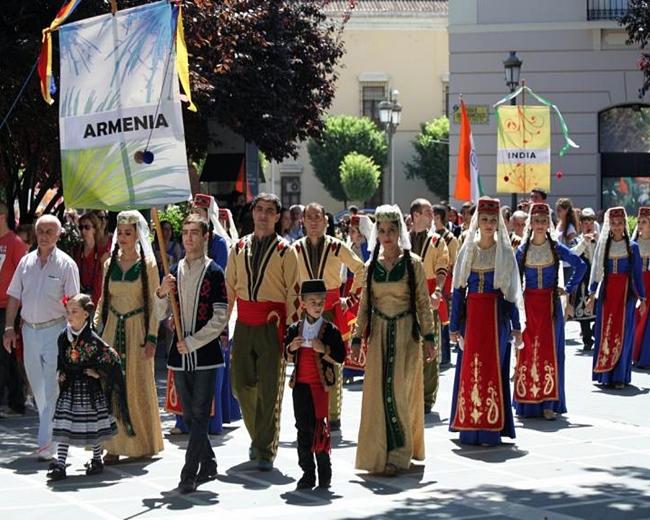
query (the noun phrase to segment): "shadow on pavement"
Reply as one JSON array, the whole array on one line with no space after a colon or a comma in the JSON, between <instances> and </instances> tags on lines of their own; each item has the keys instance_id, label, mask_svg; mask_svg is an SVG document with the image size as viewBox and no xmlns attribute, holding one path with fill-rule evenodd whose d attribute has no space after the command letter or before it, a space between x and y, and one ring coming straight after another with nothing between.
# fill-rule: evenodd
<instances>
[{"instance_id":1,"label":"shadow on pavement","mask_svg":"<svg viewBox=\"0 0 650 520\"><path fill-rule=\"evenodd\" d=\"M219 474L216 479L225 483L240 485L246 489L252 489L263 490L275 485L281 486L295 482L295 479L283 473L274 467L272 471L261 471L257 469L257 465L255 461L247 461L227 469L225 474Z\"/></svg>"},{"instance_id":2,"label":"shadow on pavement","mask_svg":"<svg viewBox=\"0 0 650 520\"><path fill-rule=\"evenodd\" d=\"M601 385L594 385L595 388L591 391L612 395L630 397L646 394L650 393L650 388L640 388L634 385L627 385L622 389L616 389L613 387Z\"/></svg>"},{"instance_id":3,"label":"shadow on pavement","mask_svg":"<svg viewBox=\"0 0 650 520\"><path fill-rule=\"evenodd\" d=\"M409 470L399 472L399 480L394 477L385 477L379 474L359 474L357 475L360 480L350 480L351 483L360 485L377 495L389 495L398 494L410 490L422 488L436 483L436 481L431 481L423 482L424 472L424 465L416 464L412 464Z\"/></svg>"},{"instance_id":4,"label":"shadow on pavement","mask_svg":"<svg viewBox=\"0 0 650 520\"><path fill-rule=\"evenodd\" d=\"M429 496L424 498L394 497L392 507L389 511L369 513L367 517L349 516L345 520L378 518L413 519L484 518L497 519L528 518L532 519L557 518L624 520L645 519L650 518L650 500L647 495L647 488L650 477L650 469L632 466L622 466L609 471L588 467L588 471L602 471L613 477L625 478L625 482L583 484L572 488L553 491L539 491L535 489L519 489L496 485L485 485L471 489L430 488ZM380 487L378 483L375 489L382 494L398 494L397 488Z\"/></svg>"},{"instance_id":5,"label":"shadow on pavement","mask_svg":"<svg viewBox=\"0 0 650 520\"><path fill-rule=\"evenodd\" d=\"M442 419L439 413L434 411L424 415L424 420L425 428L430 428L435 426L439 426L444 424L448 424L448 418Z\"/></svg>"},{"instance_id":6,"label":"shadow on pavement","mask_svg":"<svg viewBox=\"0 0 650 520\"><path fill-rule=\"evenodd\" d=\"M178 491L174 490L160 493L160 497L148 498L142 499L142 504L146 509L135 514L126 517L122 520L130 520L142 517L156 510L183 511L190 509L197 506L201 507L217 505L219 502L217 494L209 491L203 491L199 490L193 493L185 495L181 495Z\"/></svg>"},{"instance_id":7,"label":"shadow on pavement","mask_svg":"<svg viewBox=\"0 0 650 520\"><path fill-rule=\"evenodd\" d=\"M524 457L530 453L525 450L520 450L515 443L503 443L497 446L492 447L470 446L463 445L457 440L451 441L459 447L451 450L453 454L473 460L479 460L488 463L502 463L508 460Z\"/></svg>"},{"instance_id":8,"label":"shadow on pavement","mask_svg":"<svg viewBox=\"0 0 650 520\"><path fill-rule=\"evenodd\" d=\"M549 432L549 433L567 429L585 428L594 427L590 424L571 423L566 416L557 416L555 420L546 420L543 418L530 418L516 417L521 423L523 428L533 430L539 432Z\"/></svg>"},{"instance_id":9,"label":"shadow on pavement","mask_svg":"<svg viewBox=\"0 0 650 520\"><path fill-rule=\"evenodd\" d=\"M315 506L322 506L330 503L334 500L343 498L343 496L337 494L329 489L323 489L316 488L309 490L291 491L283 493L279 496L285 501L287 505L312 507Z\"/></svg>"}]
</instances>

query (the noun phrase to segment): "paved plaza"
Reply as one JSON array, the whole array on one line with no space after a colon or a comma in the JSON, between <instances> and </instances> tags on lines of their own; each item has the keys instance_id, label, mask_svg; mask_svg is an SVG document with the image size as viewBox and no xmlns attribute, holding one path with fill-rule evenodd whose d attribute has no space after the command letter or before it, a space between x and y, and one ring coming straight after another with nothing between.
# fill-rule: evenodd
<instances>
[{"instance_id":1,"label":"paved plaza","mask_svg":"<svg viewBox=\"0 0 650 520\"><path fill-rule=\"evenodd\" d=\"M48 485L45 476L47 465L27 457L34 450L37 421L33 411L25 417L0 418L0 519L140 519L291 518L298 517L362 519L378 518L505 519L650 519L650 373L634 371L633 385L622 391L600 389L590 383L591 354L582 355L576 323L568 326L567 363L567 395L569 415L552 423L542 420L517 421L517 438L498 448L461 448L448 428L453 369L444 370L436 412L426 418L426 461L414 466L409 473L396 478L368 476L353 470L362 393L360 384L344 387L343 431L333 439L333 484L330 491L293 491L301 474L298 468L290 391L285 391L280 448L274 472L260 473L247 459L249 439L241 421L229 426L223 435L212 437L219 466L219 479L201 486L196 494L182 496L175 491L183 459L186 436L166 436L164 452L154 460L129 462L106 468L103 475L87 478L81 470L90 453L72 447L67 480ZM173 424L167 413L162 416L166 432ZM164 385L164 374L161 370L159 381Z\"/></svg>"}]
</instances>

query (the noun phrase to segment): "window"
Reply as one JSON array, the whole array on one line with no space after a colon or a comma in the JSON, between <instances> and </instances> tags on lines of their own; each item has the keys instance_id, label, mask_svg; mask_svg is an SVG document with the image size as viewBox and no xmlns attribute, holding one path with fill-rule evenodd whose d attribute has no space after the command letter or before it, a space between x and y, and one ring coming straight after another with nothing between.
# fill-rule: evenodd
<instances>
[{"instance_id":1,"label":"window","mask_svg":"<svg viewBox=\"0 0 650 520\"><path fill-rule=\"evenodd\" d=\"M380 102L386 99L386 84L378 84L372 85L366 84L361 86L361 98L362 100L361 115L369 118L379 125L380 124L379 117L378 106Z\"/></svg>"},{"instance_id":2,"label":"window","mask_svg":"<svg viewBox=\"0 0 650 520\"><path fill-rule=\"evenodd\" d=\"M296 176L283 176L281 182L281 199L283 207L289 207L295 204L299 204L301 201L301 184L300 177Z\"/></svg>"}]
</instances>

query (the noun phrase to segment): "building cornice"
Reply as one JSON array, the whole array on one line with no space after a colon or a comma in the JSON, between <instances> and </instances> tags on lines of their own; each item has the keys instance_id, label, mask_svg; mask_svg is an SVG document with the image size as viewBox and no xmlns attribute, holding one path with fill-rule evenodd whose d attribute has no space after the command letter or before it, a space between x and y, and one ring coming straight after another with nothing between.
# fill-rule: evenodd
<instances>
[{"instance_id":1,"label":"building cornice","mask_svg":"<svg viewBox=\"0 0 650 520\"><path fill-rule=\"evenodd\" d=\"M448 25L449 34L487 33L506 32L545 31L580 30L617 29L623 30L616 21L599 20L599 21L547 22L538 22L503 24L477 24L455 25Z\"/></svg>"}]
</instances>

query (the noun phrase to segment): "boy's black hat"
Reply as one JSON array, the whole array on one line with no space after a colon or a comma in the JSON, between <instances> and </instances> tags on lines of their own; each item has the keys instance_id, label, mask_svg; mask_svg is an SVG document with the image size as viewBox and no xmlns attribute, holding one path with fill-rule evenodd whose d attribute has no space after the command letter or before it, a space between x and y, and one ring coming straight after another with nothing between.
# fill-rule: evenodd
<instances>
[{"instance_id":1,"label":"boy's black hat","mask_svg":"<svg viewBox=\"0 0 650 520\"><path fill-rule=\"evenodd\" d=\"M321 279L313 279L302 282L301 287L300 295L305 296L311 294L323 294L327 292L327 290L324 281Z\"/></svg>"}]
</instances>

